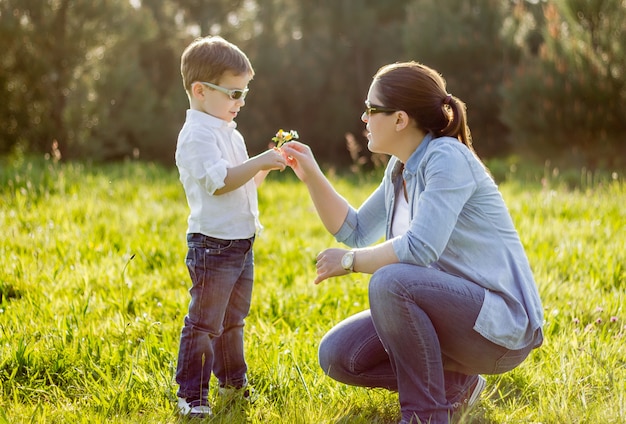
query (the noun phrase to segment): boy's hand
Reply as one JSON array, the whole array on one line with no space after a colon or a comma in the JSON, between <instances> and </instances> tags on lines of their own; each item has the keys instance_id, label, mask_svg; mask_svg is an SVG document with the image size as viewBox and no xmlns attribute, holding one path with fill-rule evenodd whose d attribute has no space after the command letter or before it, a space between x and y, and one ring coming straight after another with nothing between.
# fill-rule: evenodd
<instances>
[{"instance_id":1,"label":"boy's hand","mask_svg":"<svg viewBox=\"0 0 626 424\"><path fill-rule=\"evenodd\" d=\"M278 170L283 171L286 166L286 161L281 152L275 149L270 149L258 155L254 158L258 161L259 169L262 170Z\"/></svg>"}]
</instances>

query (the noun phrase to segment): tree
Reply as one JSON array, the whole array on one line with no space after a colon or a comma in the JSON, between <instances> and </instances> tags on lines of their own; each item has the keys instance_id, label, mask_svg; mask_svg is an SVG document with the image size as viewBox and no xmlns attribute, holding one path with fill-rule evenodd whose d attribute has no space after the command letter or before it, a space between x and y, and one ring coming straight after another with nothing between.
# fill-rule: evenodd
<instances>
[{"instance_id":1,"label":"tree","mask_svg":"<svg viewBox=\"0 0 626 424\"><path fill-rule=\"evenodd\" d=\"M503 88L505 103L502 117L512 129L515 144L542 157L577 159L582 164L592 166L623 164L623 156L626 151L626 122L622 116L626 107L626 53L624 44L626 27L626 8L621 0L552 0L543 7L545 23L542 33L544 41L536 55L528 53L520 63L515 73Z\"/></svg>"},{"instance_id":2,"label":"tree","mask_svg":"<svg viewBox=\"0 0 626 424\"><path fill-rule=\"evenodd\" d=\"M253 38L243 44L258 74L251 85L249 108L238 120L247 133L255 136L251 145L257 148L263 148L277 129L297 129L303 140L312 145L319 160L343 165L350 160L346 145L346 133L357 134L360 141L364 126L360 119L367 89L376 70L384 64L398 59L402 53L402 46L399 40L406 0L396 0L384 3L369 0L322 0L315 3L286 0L260 0L255 20L258 29Z\"/></svg>"},{"instance_id":3,"label":"tree","mask_svg":"<svg viewBox=\"0 0 626 424\"><path fill-rule=\"evenodd\" d=\"M384 64L412 59L434 67L447 79L449 91L467 102L469 122L480 155L508 154L510 148L533 150L552 155L575 152L584 157L607 155L614 161L624 149L625 121L624 33L626 9L621 0L547 0L527 2L520 0L386 0L319 0L315 3L292 0L0 0L0 154L18 147L37 152L48 151L56 139L64 158L117 159L132 156L172 163L177 134L183 122L187 101L180 78L180 54L196 36L222 35L249 55L256 73L246 107L237 120L252 154L265 148L278 128L298 130L304 142L311 144L320 160L343 166L351 159L345 141L350 140L350 150L366 152L361 117L365 95L373 74Z\"/></svg>"},{"instance_id":4,"label":"tree","mask_svg":"<svg viewBox=\"0 0 626 424\"><path fill-rule=\"evenodd\" d=\"M461 2L454 0L415 0L408 9L404 39L407 55L412 59L432 67L441 73L446 80L449 92L463 100L468 106L468 120L478 153L485 156L501 155L509 152L509 146L506 141L508 133L506 126L498 119L502 100L499 91L499 87L512 66L511 60L516 53L502 36L503 23L510 9L509 0L469 0Z\"/></svg>"},{"instance_id":5,"label":"tree","mask_svg":"<svg viewBox=\"0 0 626 424\"><path fill-rule=\"evenodd\" d=\"M92 128L88 136L96 146L92 156L108 160L137 156L143 159L152 160L173 164L177 134L184 120L184 112L188 104L182 85L180 74L180 55L188 34L184 31L184 23L178 23L175 18L179 10L174 2L151 0L144 0L139 7L126 10L124 19L120 22L125 28L118 27L113 16L110 25L115 25L114 36L110 36L105 50L91 68L98 76L93 85L96 101L90 102L89 118L99 120Z\"/></svg>"},{"instance_id":6,"label":"tree","mask_svg":"<svg viewBox=\"0 0 626 424\"><path fill-rule=\"evenodd\" d=\"M44 1L28 0L24 1L4 0L1 4L1 26L6 35L3 42L8 47L3 56L4 68L2 89L7 95L7 101L4 106L8 115L3 121L2 137L10 140L3 146L7 149L15 143L22 143L30 150L47 151L54 141L58 142L63 155L68 154L69 146L75 142L75 130L83 119L76 112L68 109L68 105L75 101L74 95L82 89L78 84L85 69L86 58L101 46L106 44L107 33L106 20L102 19L112 7L105 1L76 0Z\"/></svg>"},{"instance_id":7,"label":"tree","mask_svg":"<svg viewBox=\"0 0 626 424\"><path fill-rule=\"evenodd\" d=\"M22 99L26 94L26 84L17 77L22 76L16 74L18 55L20 48L20 40L23 40L23 31L18 19L14 15L12 4L6 1L0 1L0 51L4 52L0 56L0 91L2 95L2 101L0 101L0 154L9 152L20 142L24 143L24 137L20 135L24 123L28 122L28 115L24 107L20 107Z\"/></svg>"}]
</instances>

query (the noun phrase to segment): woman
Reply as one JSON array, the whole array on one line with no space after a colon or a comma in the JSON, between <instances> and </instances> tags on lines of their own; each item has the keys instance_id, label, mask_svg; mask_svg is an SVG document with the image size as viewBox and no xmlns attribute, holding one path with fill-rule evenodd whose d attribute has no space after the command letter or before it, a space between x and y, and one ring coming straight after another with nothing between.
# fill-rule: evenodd
<instances>
[{"instance_id":1,"label":"woman","mask_svg":"<svg viewBox=\"0 0 626 424\"><path fill-rule=\"evenodd\" d=\"M414 62L385 65L375 75L367 96L366 109L361 118L366 125L369 151L391 155L381 184L357 210L336 192L319 168L309 147L295 141L282 146L283 154L296 174L306 185L322 222L337 241L356 248L348 251L334 247L318 254L316 284L331 277L357 272L372 274L369 285L370 309L344 320L323 337L319 350L320 365L329 376L347 384L369 387L382 387L398 391L403 423L448 423L452 413L465 403L474 403L486 381L478 374L495 374L509 371L521 363L533 349L541 345L543 314L539 296L525 252L497 186L473 150L463 101L447 93L444 79L432 69ZM384 233L387 241L372 246Z\"/></svg>"}]
</instances>

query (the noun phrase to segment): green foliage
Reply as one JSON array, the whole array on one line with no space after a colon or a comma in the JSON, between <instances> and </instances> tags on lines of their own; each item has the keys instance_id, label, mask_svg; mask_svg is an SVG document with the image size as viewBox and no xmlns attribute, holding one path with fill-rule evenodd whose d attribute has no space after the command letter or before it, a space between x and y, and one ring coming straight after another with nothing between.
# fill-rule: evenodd
<instances>
[{"instance_id":1,"label":"green foliage","mask_svg":"<svg viewBox=\"0 0 626 424\"><path fill-rule=\"evenodd\" d=\"M406 55L436 69L443 75L447 82L448 92L462 99L468 106L468 119L477 152L482 156L491 156L508 153L507 130L499 118L502 100L498 90L505 76L511 71L515 49L502 34L503 23L511 8L510 2L499 0L476 0L460 2L453 0L422 0L413 2L407 9L408 13L404 28L405 34Z\"/></svg>"},{"instance_id":2,"label":"green foliage","mask_svg":"<svg viewBox=\"0 0 626 424\"><path fill-rule=\"evenodd\" d=\"M3 71L5 84L2 88L9 96L5 107L9 116L2 119L10 122L4 130L11 143L21 142L36 150L42 151L50 146L54 140L61 140L64 148L68 142L70 129L76 123L67 120L68 104L73 91L77 73L83 70L85 58L93 49L103 44L108 37L105 26L108 22L98 19L102 14L119 12L103 1L35 1L19 2L8 0L1 2L0 25L7 36Z\"/></svg>"},{"instance_id":3,"label":"green foliage","mask_svg":"<svg viewBox=\"0 0 626 424\"><path fill-rule=\"evenodd\" d=\"M514 142L523 149L530 150L540 158L555 158L564 157L571 162L593 166L624 166L623 159L626 147L626 123L623 118L623 112L626 108L626 59L623 40L626 36L626 8L621 0L594 1L590 0L559 0L549 2L543 10L545 23L541 30L544 42L538 52L531 52L522 58L516 72L504 83L503 90L505 104L502 110L503 119L511 128Z\"/></svg>"},{"instance_id":4,"label":"green foliage","mask_svg":"<svg viewBox=\"0 0 626 424\"><path fill-rule=\"evenodd\" d=\"M210 1L154 0L132 1L51 0L39 1L5 0L0 2L0 155L17 151L47 153L55 141L63 159L117 160L136 157L171 164L176 138L188 104L180 79L179 62L181 51L197 35L219 34L239 45L250 57L256 72L246 106L237 120L253 154L265 149L278 128L295 128L305 142L318 147L318 159L340 167L349 163L345 142L360 148L364 162L369 160L360 117L366 90L376 69L387 63L413 59L437 68L449 82L449 91L466 101L476 149L484 158L535 151L553 160L566 155L587 166L610 165L623 155L625 131L621 111L625 109L624 39L625 8L620 0L549 0L538 2L499 0L398 0L388 1L356 0L301 2L290 0L214 0Z\"/></svg>"},{"instance_id":5,"label":"green foliage","mask_svg":"<svg viewBox=\"0 0 626 424\"><path fill-rule=\"evenodd\" d=\"M384 3L362 0L299 2L288 0L260 1L259 13L252 18L260 29L257 35L244 44L257 73L251 85L252 89L246 109L237 120L254 150L265 149L272 135L280 128L296 128L304 142L320 147L318 156L321 160L344 165L350 160L345 150L345 133L358 134L361 142L364 125L360 120L367 89L376 70L385 63L396 61L402 54L402 44L391 41L399 39L404 7L409 1L399 0Z\"/></svg>"},{"instance_id":6,"label":"green foliage","mask_svg":"<svg viewBox=\"0 0 626 424\"><path fill-rule=\"evenodd\" d=\"M188 300L188 275L184 264L187 206L175 170L130 161L108 166L16 156L0 161L0 222L4 237L0 238L0 423L181 423L173 411L176 386L173 380L180 331ZM537 172L514 159L506 163L507 180L500 185L533 266L546 312L546 342L517 369L501 376L487 376L488 386L482 402L454 423L620 423L626 420L624 408L626 365L624 358L626 264L624 245L626 188L622 176L594 180L573 190L552 167ZM398 419L397 395L383 390L369 390L340 384L324 376L317 363L317 344L325 332L342 319L367 307L367 275L356 274L313 285L314 257L319 250L336 244L319 222L304 186L289 171L271 174L260 189L259 200L265 230L255 244L256 279L252 309L246 325L246 344L251 380L261 398L253 405L215 400L213 423L395 423ZM330 176L338 188L356 206L376 185L380 176Z\"/></svg>"}]
</instances>

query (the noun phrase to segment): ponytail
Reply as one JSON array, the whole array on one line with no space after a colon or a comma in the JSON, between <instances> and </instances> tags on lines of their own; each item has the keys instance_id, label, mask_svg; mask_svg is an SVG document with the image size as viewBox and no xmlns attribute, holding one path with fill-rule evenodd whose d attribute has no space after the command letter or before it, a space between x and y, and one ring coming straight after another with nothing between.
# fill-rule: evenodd
<instances>
[{"instance_id":1,"label":"ponytail","mask_svg":"<svg viewBox=\"0 0 626 424\"><path fill-rule=\"evenodd\" d=\"M441 104L442 113L448 117L448 124L438 132L438 135L443 136L448 136L456 138L464 144L471 150L474 151L470 131L467 124L466 109L465 103L450 94L446 94Z\"/></svg>"}]
</instances>

